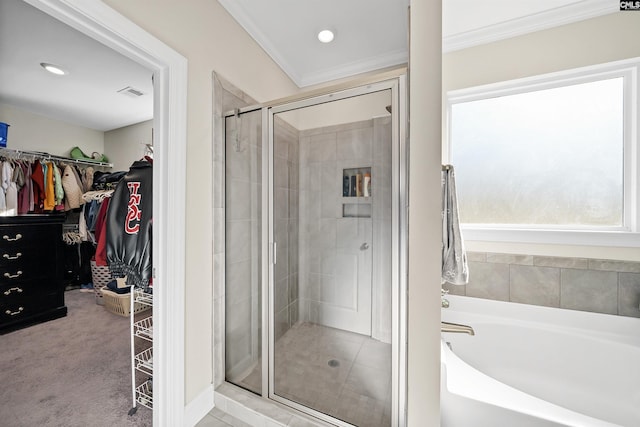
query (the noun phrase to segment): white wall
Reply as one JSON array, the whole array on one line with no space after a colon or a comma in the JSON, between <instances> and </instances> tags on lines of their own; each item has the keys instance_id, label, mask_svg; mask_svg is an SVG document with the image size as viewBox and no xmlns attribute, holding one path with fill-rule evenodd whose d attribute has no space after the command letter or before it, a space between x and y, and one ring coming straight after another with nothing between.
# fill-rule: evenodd
<instances>
[{"instance_id":1,"label":"white wall","mask_svg":"<svg viewBox=\"0 0 640 427\"><path fill-rule=\"evenodd\" d=\"M94 151L104 153L104 132L74 125L37 114L6 104L0 104L0 121L10 124L8 132L7 148L32 151L41 151L54 155L69 156L70 150L77 145L85 154L90 155Z\"/></svg>"},{"instance_id":2,"label":"white wall","mask_svg":"<svg viewBox=\"0 0 640 427\"><path fill-rule=\"evenodd\" d=\"M170 0L104 0L108 5L177 51L188 60L187 148L186 231L186 279L184 284L176 282L175 286L185 286L186 309L185 328L185 403L190 402L213 382L212 338L212 306L213 249L212 234L213 217L212 182L212 70L216 72L260 102L294 94L299 90L266 54L215 0L192 0L185 2Z\"/></svg>"},{"instance_id":3,"label":"white wall","mask_svg":"<svg viewBox=\"0 0 640 427\"><path fill-rule=\"evenodd\" d=\"M449 53L443 55L443 94L451 90L481 85L629 58L640 57L640 44L635 42L640 39L640 13L617 12L609 15L476 47ZM467 241L467 249L471 251L488 252L523 253L535 255L562 256L640 261L640 252L635 248L526 244Z\"/></svg>"},{"instance_id":4,"label":"white wall","mask_svg":"<svg viewBox=\"0 0 640 427\"><path fill-rule=\"evenodd\" d=\"M152 144L152 136L153 120L149 120L144 122L105 132L104 135L104 153L113 165L113 171L127 171L133 162L142 158L146 153L146 148L145 144Z\"/></svg>"},{"instance_id":5,"label":"white wall","mask_svg":"<svg viewBox=\"0 0 640 427\"><path fill-rule=\"evenodd\" d=\"M411 2L410 49L410 113L409 234L408 309L408 427L432 427L440 425L440 346L440 294L439 278L441 274L441 205L440 173L441 169L441 79L442 75L441 30L442 5L440 1L420 0Z\"/></svg>"},{"instance_id":6,"label":"white wall","mask_svg":"<svg viewBox=\"0 0 640 427\"><path fill-rule=\"evenodd\" d=\"M107 155L110 162L114 164L113 171L122 170L128 170L133 161L142 158L145 153L144 143L151 143L151 132L153 121L149 121L105 132L78 126L30 112L26 110L6 104L0 104L0 121L10 124L7 148L22 150L46 152L50 154L68 157L71 149L77 145L87 155L96 152Z\"/></svg>"},{"instance_id":7,"label":"white wall","mask_svg":"<svg viewBox=\"0 0 640 427\"><path fill-rule=\"evenodd\" d=\"M640 37L640 14L634 13L620 12L588 20L480 46L449 53L443 55L443 91L463 88L600 63L640 56L640 44L632 42Z\"/></svg>"}]
</instances>

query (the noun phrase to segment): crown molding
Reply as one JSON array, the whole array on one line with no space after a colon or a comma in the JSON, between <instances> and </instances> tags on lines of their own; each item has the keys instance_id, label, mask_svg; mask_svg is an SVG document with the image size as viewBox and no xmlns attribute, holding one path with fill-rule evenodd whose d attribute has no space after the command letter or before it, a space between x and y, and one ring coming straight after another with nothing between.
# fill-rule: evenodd
<instances>
[{"instance_id":1,"label":"crown molding","mask_svg":"<svg viewBox=\"0 0 640 427\"><path fill-rule=\"evenodd\" d=\"M340 66L323 69L314 72L306 73L297 83L299 87L303 87L348 77L368 72L396 66L408 63L408 51L404 49L395 51L353 62L339 65Z\"/></svg>"},{"instance_id":2,"label":"crown molding","mask_svg":"<svg viewBox=\"0 0 640 427\"><path fill-rule=\"evenodd\" d=\"M280 54L278 49L270 43L268 37L260 30L258 25L251 19L239 2L232 0L217 0L223 7L235 20L284 72L299 88L300 86L301 77L295 72L295 68L290 65Z\"/></svg>"},{"instance_id":3,"label":"crown molding","mask_svg":"<svg viewBox=\"0 0 640 427\"><path fill-rule=\"evenodd\" d=\"M584 20L601 16L619 11L619 2L615 0L585 0L579 2L527 16L506 21L478 29L443 37L443 53L450 52L506 39Z\"/></svg>"}]
</instances>

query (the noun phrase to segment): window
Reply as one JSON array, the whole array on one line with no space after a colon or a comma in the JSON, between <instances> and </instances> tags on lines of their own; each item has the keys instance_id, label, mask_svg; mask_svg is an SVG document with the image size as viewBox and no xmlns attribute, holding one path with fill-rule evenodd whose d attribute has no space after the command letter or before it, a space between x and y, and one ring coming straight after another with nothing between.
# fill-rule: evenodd
<instances>
[{"instance_id":1,"label":"window","mask_svg":"<svg viewBox=\"0 0 640 427\"><path fill-rule=\"evenodd\" d=\"M562 243L585 243L585 233L600 232L599 241L588 244L602 244L607 238L637 232L637 106L637 74L638 60L617 63L452 92L447 95L449 131L448 162L455 166L460 218L464 230L482 231L482 235L471 234L481 240L530 241L535 232L535 242ZM623 245L620 238L610 240L611 245Z\"/></svg>"}]
</instances>

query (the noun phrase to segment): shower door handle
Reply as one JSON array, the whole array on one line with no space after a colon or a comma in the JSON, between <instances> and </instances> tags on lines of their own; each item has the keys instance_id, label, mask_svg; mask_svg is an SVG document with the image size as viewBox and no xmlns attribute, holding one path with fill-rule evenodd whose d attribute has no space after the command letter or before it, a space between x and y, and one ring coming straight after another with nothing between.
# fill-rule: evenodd
<instances>
[{"instance_id":1,"label":"shower door handle","mask_svg":"<svg viewBox=\"0 0 640 427\"><path fill-rule=\"evenodd\" d=\"M272 264L274 264L275 266L277 259L277 242L273 242L272 247Z\"/></svg>"}]
</instances>

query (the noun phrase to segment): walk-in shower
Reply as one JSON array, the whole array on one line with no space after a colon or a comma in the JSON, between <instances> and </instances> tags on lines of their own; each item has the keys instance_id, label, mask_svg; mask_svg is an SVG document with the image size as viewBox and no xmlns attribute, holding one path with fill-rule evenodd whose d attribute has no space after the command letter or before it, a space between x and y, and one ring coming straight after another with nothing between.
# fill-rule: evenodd
<instances>
[{"instance_id":1,"label":"walk-in shower","mask_svg":"<svg viewBox=\"0 0 640 427\"><path fill-rule=\"evenodd\" d=\"M266 106L251 107L228 112L224 117L225 131L225 380L261 396L337 425L381 427L404 425L404 414L404 334L404 218L405 168L404 148L404 76L363 86Z\"/></svg>"}]
</instances>

